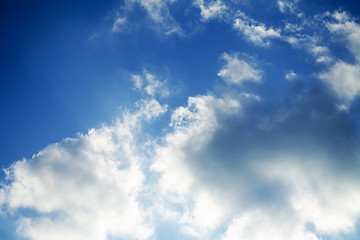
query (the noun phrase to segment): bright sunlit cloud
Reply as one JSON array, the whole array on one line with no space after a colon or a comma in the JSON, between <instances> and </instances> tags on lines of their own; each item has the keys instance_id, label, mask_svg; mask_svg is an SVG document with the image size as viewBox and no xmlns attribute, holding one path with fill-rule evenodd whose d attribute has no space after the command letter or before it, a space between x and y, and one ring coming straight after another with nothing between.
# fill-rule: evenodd
<instances>
[{"instance_id":1,"label":"bright sunlit cloud","mask_svg":"<svg viewBox=\"0 0 360 240\"><path fill-rule=\"evenodd\" d=\"M360 27L357 3L341 6L304 0L244 1L225 1L127 0L123 2L90 3L86 6L79 4L34 3L24 6L6 5L4 35L10 37L2 44L3 50L0 92L3 113L0 118L3 172L0 190L0 235L7 239L56 240L102 240L125 239L164 240L172 239L247 240L351 240L359 238L360 202L360 144L359 125L360 65Z\"/></svg>"}]
</instances>

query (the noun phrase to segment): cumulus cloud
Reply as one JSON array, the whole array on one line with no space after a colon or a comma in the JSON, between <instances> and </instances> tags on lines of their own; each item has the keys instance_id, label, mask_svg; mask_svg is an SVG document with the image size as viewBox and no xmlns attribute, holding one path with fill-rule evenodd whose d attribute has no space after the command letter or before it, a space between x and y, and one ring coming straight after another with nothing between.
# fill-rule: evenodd
<instances>
[{"instance_id":1,"label":"cumulus cloud","mask_svg":"<svg viewBox=\"0 0 360 240\"><path fill-rule=\"evenodd\" d=\"M349 49L355 60L355 63L349 63L339 59L334 65L330 67L328 71L319 74L319 78L323 80L328 85L338 98L340 103L339 108L347 111L353 100L360 95L360 55L360 25L344 12L335 11L331 16L333 21L329 22L325 22L328 28L334 36L340 36L346 39L346 47Z\"/></svg>"},{"instance_id":2,"label":"cumulus cloud","mask_svg":"<svg viewBox=\"0 0 360 240\"><path fill-rule=\"evenodd\" d=\"M353 232L360 216L360 207L356 203L360 201L360 189L358 185L358 137L349 117L336 109L326 91L318 92L307 91L290 103L273 106L252 94L230 91L188 97L187 105L176 107L172 111L168 129L160 139L148 141L147 134L141 131L143 123L156 118L165 112L166 108L153 99L139 102L136 111L126 113L116 122L49 146L30 159L19 161L6 170L8 181L0 191L4 211L15 212L19 215L18 230L23 236L33 239L107 239L111 237L142 239L155 239L160 223L174 226L185 235L203 239L235 240L239 239L256 240L264 238L278 240L319 240L326 236L336 236ZM34 211L34 215L22 214L22 208ZM144 154L144 145L153 155ZM139 88L143 87L142 82L135 82ZM262 127L266 119L267 127Z\"/></svg>"},{"instance_id":3,"label":"cumulus cloud","mask_svg":"<svg viewBox=\"0 0 360 240\"><path fill-rule=\"evenodd\" d=\"M209 20L213 18L220 17L224 14L227 8L225 4L220 0L216 0L208 2L204 2L204 0L197 0L193 3L196 4L194 5L199 7L201 12L200 12L202 20L205 21Z\"/></svg>"},{"instance_id":4,"label":"cumulus cloud","mask_svg":"<svg viewBox=\"0 0 360 240\"><path fill-rule=\"evenodd\" d=\"M243 60L238 58L238 54L228 55L230 54L224 53L222 56L222 58L226 63L224 67L222 68L218 74L218 76L222 78L225 82L231 85L231 84L235 84L240 85L244 82L247 81L260 82L261 80L261 72L253 63L249 63Z\"/></svg>"},{"instance_id":5,"label":"cumulus cloud","mask_svg":"<svg viewBox=\"0 0 360 240\"><path fill-rule=\"evenodd\" d=\"M264 213L258 210L259 211L255 211L242 214L241 216L235 218L228 227L225 233L221 236L220 240L235 240L239 239L256 240L264 239L275 240L319 240L314 233L308 232L304 230L304 226L294 223L292 216L288 216L281 211L276 214L281 217L276 217L271 214Z\"/></svg>"},{"instance_id":6,"label":"cumulus cloud","mask_svg":"<svg viewBox=\"0 0 360 240\"><path fill-rule=\"evenodd\" d=\"M263 102L248 102L243 98L235 98L228 95L216 98L210 95L189 98L188 106L177 108L172 115L172 132L168 133L156 150L156 157L151 169L160 174L158 182L161 194L159 198L165 199L163 209L167 216L173 216L173 221L179 222L183 232L194 235L201 239L208 238L210 232L225 227L226 231L214 239L228 240L241 239L254 240L266 238L280 240L315 240L326 239L353 232L360 216L359 208L352 203L358 202L360 189L357 185L357 149L354 144L359 137L354 135L351 120L335 109L326 93L310 92L293 104L280 111L264 110L269 107ZM265 118L272 120L272 126L267 128L259 127ZM264 107L257 110L251 107L255 103ZM343 169L338 169L341 164Z\"/></svg>"},{"instance_id":7,"label":"cumulus cloud","mask_svg":"<svg viewBox=\"0 0 360 240\"><path fill-rule=\"evenodd\" d=\"M240 12L235 18L233 26L234 28L242 33L246 39L252 42L257 45L264 47L266 47L270 46L270 41L268 40L275 38L279 38L281 37L280 30L279 30L275 28L269 27L262 23L260 23L249 17L244 13Z\"/></svg>"},{"instance_id":8,"label":"cumulus cloud","mask_svg":"<svg viewBox=\"0 0 360 240\"><path fill-rule=\"evenodd\" d=\"M7 211L15 212L19 215L18 230L21 235L28 238L40 240L57 239L107 239L112 236L142 239L148 239L153 233L153 228L149 220L147 210L143 208L138 198L143 188L145 178L142 169L142 157L135 140L142 122L151 120L166 111L166 106L162 106L156 100L140 101L136 113L126 113L112 125L105 125L98 129L92 129L86 134L80 134L75 138L68 138L59 143L51 144L30 159L25 159L14 163L6 171L8 183L1 190L1 194L4 198L3 205ZM23 214L22 208L34 211L34 215Z\"/></svg>"},{"instance_id":9,"label":"cumulus cloud","mask_svg":"<svg viewBox=\"0 0 360 240\"><path fill-rule=\"evenodd\" d=\"M334 166L319 156L318 159L298 159L294 156L288 156L293 160L285 159L281 159L274 162L266 163L267 170L262 166L260 171L264 171L264 175L268 176L273 179L280 179L287 182L291 191L289 202L298 215L299 221L304 225L308 222L312 223L319 234L332 235L340 232L344 233L348 232L355 231L356 220L360 215L360 207L351 203L360 201L360 189L357 185L358 177L351 171L344 173L335 170Z\"/></svg>"},{"instance_id":10,"label":"cumulus cloud","mask_svg":"<svg viewBox=\"0 0 360 240\"><path fill-rule=\"evenodd\" d=\"M353 100L360 95L360 65L353 65L340 61L333 65L328 72L321 73L319 76L325 83L329 85L331 89L336 95L339 99L343 106L347 106L344 108L347 109L350 105Z\"/></svg>"},{"instance_id":11,"label":"cumulus cloud","mask_svg":"<svg viewBox=\"0 0 360 240\"><path fill-rule=\"evenodd\" d=\"M173 131L166 135L164 139L164 143L155 149L156 155L155 160L151 167L153 171L160 173L160 177L158 182L161 192L161 198L167 199L165 208L167 212L177 212L177 221L181 222L181 227L184 232L195 236L204 237L208 232L218 226L224 214L223 206L221 198L211 193L211 188L206 188L199 186L197 176L197 170L192 167L191 164L198 152L202 152L212 138L215 131L220 127L218 118L224 115L236 113L240 111L241 104L237 99L229 98L219 98L209 95L204 96L190 97L187 106L177 108L173 113L171 119L171 124ZM181 205L180 211L176 208L172 208L170 203L177 203Z\"/></svg>"},{"instance_id":12,"label":"cumulus cloud","mask_svg":"<svg viewBox=\"0 0 360 240\"><path fill-rule=\"evenodd\" d=\"M159 226L169 224L187 236L205 239L236 240L240 239L303 240L335 239L340 235L356 231L360 217L359 165L359 137L353 121L346 113L337 111L333 97L324 89L289 89L295 92L291 100L286 102L265 100L257 101L262 97L232 89L234 85L240 85L247 81L260 83L263 72L254 62L238 54L224 53L221 58L226 62L218 74L225 82L222 91L189 97L185 106L174 106L169 121L160 138L154 139L142 130L143 124L162 115L168 108L155 101L154 97L170 95L164 82L146 70L141 74L131 75L135 88L148 94L151 99L138 102L136 112L127 112L112 124L104 126L48 146L30 159L16 162L6 170L7 180L0 191L0 201L5 212L16 214L19 234L30 239L108 239L112 237L139 239L156 239ZM357 62L351 63L339 60L317 76L329 86L342 103L347 104L357 97L360 90L357 45L358 25L346 15L337 13L332 17L337 21L328 25L332 32L346 37L348 47ZM269 38L280 38L280 31L258 23L241 14L238 18L238 28L252 41L261 46L269 46ZM156 21L163 22L162 11L169 2L145 1L138 3L154 12L148 14ZM329 48L315 41L309 48L317 58L328 54ZM284 77L289 80L298 77L295 72L289 70ZM208 19L217 14L208 11Z\"/></svg>"},{"instance_id":13,"label":"cumulus cloud","mask_svg":"<svg viewBox=\"0 0 360 240\"><path fill-rule=\"evenodd\" d=\"M360 33L360 27L359 23L358 23L345 12L343 12L335 11L332 15L332 16L335 20L336 21L329 22L328 21L327 26L331 32L338 35L339 36L344 36L346 39L347 47L352 53L358 62L360 62L360 39L359 41Z\"/></svg>"}]
</instances>

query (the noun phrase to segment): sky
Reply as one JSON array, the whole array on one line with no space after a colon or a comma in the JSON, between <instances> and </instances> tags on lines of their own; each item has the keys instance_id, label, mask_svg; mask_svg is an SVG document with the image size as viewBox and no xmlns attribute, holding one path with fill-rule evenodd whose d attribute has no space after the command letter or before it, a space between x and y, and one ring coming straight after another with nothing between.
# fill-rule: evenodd
<instances>
[{"instance_id":1,"label":"sky","mask_svg":"<svg viewBox=\"0 0 360 240\"><path fill-rule=\"evenodd\" d=\"M2 110L0 117L0 238L11 240L80 240L143 240L354 240L360 237L360 2L347 0L142 0L74 1L6 0L0 2L0 106Z\"/></svg>"}]
</instances>

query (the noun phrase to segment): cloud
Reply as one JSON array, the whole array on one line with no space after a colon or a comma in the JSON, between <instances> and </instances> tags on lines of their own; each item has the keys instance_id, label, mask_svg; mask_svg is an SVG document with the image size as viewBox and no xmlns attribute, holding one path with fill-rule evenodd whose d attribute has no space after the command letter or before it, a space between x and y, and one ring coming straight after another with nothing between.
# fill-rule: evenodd
<instances>
[{"instance_id":1,"label":"cloud","mask_svg":"<svg viewBox=\"0 0 360 240\"><path fill-rule=\"evenodd\" d=\"M154 97L158 95L162 97L166 97L170 95L169 91L165 86L163 82L157 79L154 75L150 73L146 70L144 70L142 75L132 75L132 79L134 83L135 87L135 89L142 90L147 94L152 97Z\"/></svg>"},{"instance_id":2,"label":"cloud","mask_svg":"<svg viewBox=\"0 0 360 240\"><path fill-rule=\"evenodd\" d=\"M281 37L280 30L274 28L268 27L264 24L260 23L249 17L244 13L241 12L235 17L233 27L237 30L241 32L246 38L246 39L255 44L263 47L267 47L271 45L269 39L275 38L279 38Z\"/></svg>"},{"instance_id":3,"label":"cloud","mask_svg":"<svg viewBox=\"0 0 360 240\"><path fill-rule=\"evenodd\" d=\"M239 92L228 85L223 86L228 90L189 97L186 105L177 107L172 111L168 127L161 138L152 138L142 127L144 123L155 119L165 112L167 108L153 99L138 102L136 112L126 112L116 122L49 146L30 159L20 160L7 169L8 181L0 192L0 197L4 211L15 213L18 219L18 230L23 236L35 239L106 239L112 237L143 239L156 239L161 224L175 227L175 233L202 239L215 239L228 240L239 239L256 240L264 238L280 240L313 240L328 239L353 232L360 216L360 207L356 204L360 199L360 189L358 185L358 136L349 116L337 110L326 91L315 89L297 92L293 102L272 104L249 93ZM134 79L136 86L143 89L147 83L145 72L141 82ZM33 211L33 215L24 213L23 209Z\"/></svg>"},{"instance_id":4,"label":"cloud","mask_svg":"<svg viewBox=\"0 0 360 240\"><path fill-rule=\"evenodd\" d=\"M345 12L342 12L336 11L331 15L335 21L327 23L327 26L330 31L338 36L340 36L345 37L346 41L346 46L351 52L355 58L357 62L360 62L360 29L360 25L352 18Z\"/></svg>"},{"instance_id":5,"label":"cloud","mask_svg":"<svg viewBox=\"0 0 360 240\"><path fill-rule=\"evenodd\" d=\"M333 65L329 71L319 74L319 78L329 85L329 86L346 110L350 105L353 100L360 95L360 65L353 65L340 61Z\"/></svg>"},{"instance_id":6,"label":"cloud","mask_svg":"<svg viewBox=\"0 0 360 240\"><path fill-rule=\"evenodd\" d=\"M171 221L178 222L183 232L200 238L219 239L225 240L240 239L254 240L266 238L280 240L306 240L334 239L341 234L348 234L355 231L357 220L360 216L360 210L355 203L359 200L360 190L358 186L357 145L358 138L348 117L337 111L326 91L303 92L296 102L272 107L265 101L248 101L241 96L226 95L215 97L211 95L203 95L189 98L188 105L184 107L179 107L173 112L171 125L173 128L156 148L155 160L151 169L159 174L160 199L164 199L164 215L173 217ZM209 234L223 228L227 229L217 238L209 238ZM267 128L262 127L264 120L268 121ZM202 209L212 209L211 213Z\"/></svg>"},{"instance_id":7,"label":"cloud","mask_svg":"<svg viewBox=\"0 0 360 240\"><path fill-rule=\"evenodd\" d=\"M238 239L257 240L261 239L278 240L319 240L314 233L308 232L304 230L304 226L294 223L292 217L294 216L287 216L281 212L277 212L280 217L272 216L269 214L258 211L251 212L245 213L238 217L233 220L229 226L224 234L222 235L220 240L234 240Z\"/></svg>"},{"instance_id":8,"label":"cloud","mask_svg":"<svg viewBox=\"0 0 360 240\"><path fill-rule=\"evenodd\" d=\"M111 30L113 32L117 32L121 31L121 27L124 23L125 25L126 20L125 16L124 18L116 18L114 22L113 26Z\"/></svg>"},{"instance_id":9,"label":"cloud","mask_svg":"<svg viewBox=\"0 0 360 240\"><path fill-rule=\"evenodd\" d=\"M288 81L293 80L297 78L297 74L293 71L291 70L287 72L286 71L285 78L285 79L290 80Z\"/></svg>"},{"instance_id":10,"label":"cloud","mask_svg":"<svg viewBox=\"0 0 360 240\"><path fill-rule=\"evenodd\" d=\"M148 17L152 20L154 24L152 26L163 32L167 35L175 34L182 35L183 31L173 17L170 12L169 5L173 4L176 0L127 0L126 3L129 7L126 9L131 9L133 4L137 4L147 11Z\"/></svg>"},{"instance_id":11,"label":"cloud","mask_svg":"<svg viewBox=\"0 0 360 240\"><path fill-rule=\"evenodd\" d=\"M278 0L277 2L279 9L282 13L286 13L288 12L293 13L295 12L297 8L298 0L289 0L281 1L283 0Z\"/></svg>"},{"instance_id":12,"label":"cloud","mask_svg":"<svg viewBox=\"0 0 360 240\"><path fill-rule=\"evenodd\" d=\"M351 203L360 201L360 189L357 184L359 179L354 172L343 173L338 171L326 160L322 159L297 159L294 155L295 160L284 159L278 160L278 163L271 162L266 164L267 169L265 175L270 176L271 178L286 182L291 190L289 201L291 205L299 216L299 222L304 225L308 222L313 224L318 234L331 235L335 235L340 232L345 233L355 231L356 220L360 215L360 207ZM263 165L261 172L265 169Z\"/></svg>"},{"instance_id":13,"label":"cloud","mask_svg":"<svg viewBox=\"0 0 360 240\"><path fill-rule=\"evenodd\" d=\"M137 3L143 7L146 10L150 17L152 19L156 22L162 22L166 20L169 16L169 10L168 5L176 1L172 0L167 0L163 1L159 0L127 0L131 3Z\"/></svg>"},{"instance_id":14,"label":"cloud","mask_svg":"<svg viewBox=\"0 0 360 240\"><path fill-rule=\"evenodd\" d=\"M141 239L147 239L152 235L154 230L147 211L142 205L138 198L144 187L145 176L142 170L143 157L136 140L142 122L150 120L157 117L166 111L166 106L162 106L155 100L146 100L138 103L138 110L133 113L126 113L112 125L105 125L98 129L92 129L86 134L80 134L75 138L68 138L59 143L51 144L30 159L25 159L14 163L6 170L8 183L1 190L1 195L4 196L3 208L18 215L18 232L24 237L40 240L44 239L107 239L111 236ZM22 209L35 212L30 215L23 212Z\"/></svg>"},{"instance_id":15,"label":"cloud","mask_svg":"<svg viewBox=\"0 0 360 240\"><path fill-rule=\"evenodd\" d=\"M224 14L227 9L226 5L220 0L216 0L204 3L204 0L196 0L194 3L194 5L199 7L201 11L201 17L203 21L207 21L214 18L220 17Z\"/></svg>"},{"instance_id":16,"label":"cloud","mask_svg":"<svg viewBox=\"0 0 360 240\"><path fill-rule=\"evenodd\" d=\"M333 57L327 43L324 42L325 38L331 38L325 34L320 36L317 32L321 31L325 27L324 24L317 19L311 18L313 19L304 19L304 22L300 26L292 24L287 23L283 30L283 34L282 39L290 44L294 47L303 49L307 52L314 57L316 63L328 64L334 61ZM309 34L310 31L313 34ZM284 33L287 32L287 34Z\"/></svg>"},{"instance_id":17,"label":"cloud","mask_svg":"<svg viewBox=\"0 0 360 240\"><path fill-rule=\"evenodd\" d=\"M162 144L157 146L155 150L155 160L151 167L152 170L160 174L158 182L161 194L160 199L165 199L163 209L178 217L174 221L181 223L181 229L186 233L194 236L203 237L207 235L210 231L217 227L224 215L224 208L222 199L211 192L211 188L205 188L199 185L197 174L201 174L189 163L196 160L196 156L198 152L202 152L212 138L215 131L220 127L218 118L224 115L236 113L240 110L241 104L238 100L229 97L225 98L219 98L209 95L203 96L189 97L187 107L178 107L173 113L171 119L171 125L173 128L173 132L169 132L165 137ZM181 204L174 209L173 204ZM163 215L172 215L168 213Z\"/></svg>"},{"instance_id":18,"label":"cloud","mask_svg":"<svg viewBox=\"0 0 360 240\"><path fill-rule=\"evenodd\" d=\"M48 146L30 159L16 162L6 170L7 180L0 191L0 202L4 211L13 214L18 220L18 231L22 236L34 239L107 239L113 237L139 239L157 239L158 230L162 226L175 228L174 233L201 239L245 240L307 240L336 239L340 236L356 231L360 217L359 162L359 135L353 120L346 113L337 111L333 96L316 83L306 88L288 86L285 91L292 94L290 100L279 101L241 91L233 85L241 85L247 81L259 83L262 78L263 70L244 55L224 53L221 58L226 62L218 74L224 81L221 90L189 97L184 106L174 106L167 126L163 129L155 128L159 135L153 136L145 130L143 125L165 113L167 106L161 104L153 98L170 95L164 82L146 70L141 74L131 75L136 90L145 92L149 99L138 102L135 111L125 113L115 122ZM317 75L330 87L343 104L347 104L357 97L360 90L357 82L360 72L357 61L357 25L347 15L335 13L333 22L328 25L333 34L345 36L349 49L354 56L354 64L341 60L321 66L330 68ZM271 38L280 38L280 31L266 26L240 14L238 18L240 31L258 46L269 46ZM169 2L153 1L138 1L148 12L154 22L166 22ZM331 50L317 39L295 34L297 43L307 47L316 59L327 56ZM289 80L296 78L297 74L290 70L284 77Z\"/></svg>"},{"instance_id":19,"label":"cloud","mask_svg":"<svg viewBox=\"0 0 360 240\"><path fill-rule=\"evenodd\" d=\"M261 71L256 68L253 63L249 63L245 61L238 58L238 54L233 54L232 56L226 53L222 54L222 59L226 61L226 65L222 68L218 74L218 76L222 78L225 82L231 85L234 84L240 85L244 82L247 81L260 82L261 80Z\"/></svg>"},{"instance_id":20,"label":"cloud","mask_svg":"<svg viewBox=\"0 0 360 240\"><path fill-rule=\"evenodd\" d=\"M325 82L331 89L339 100L340 103L339 108L343 110L348 110L352 101L360 95L360 49L360 25L356 23L353 19L344 12L335 11L331 16L331 22L325 22L325 23L332 34L336 37L342 37L346 40L345 44L354 58L354 63L349 63L339 59L334 65L329 68L329 70L319 74L319 78Z\"/></svg>"}]
</instances>

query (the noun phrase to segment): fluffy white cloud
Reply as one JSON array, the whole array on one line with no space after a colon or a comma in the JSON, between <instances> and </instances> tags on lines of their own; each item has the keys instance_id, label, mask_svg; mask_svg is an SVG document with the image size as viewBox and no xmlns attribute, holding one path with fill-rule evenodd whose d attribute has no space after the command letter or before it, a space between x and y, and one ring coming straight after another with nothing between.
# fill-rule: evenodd
<instances>
[{"instance_id":1,"label":"fluffy white cloud","mask_svg":"<svg viewBox=\"0 0 360 240\"><path fill-rule=\"evenodd\" d=\"M0 199L5 211L16 212L20 215L18 232L31 239L107 239L111 236L140 239L156 238L157 221L175 225L185 234L205 239L237 240L241 239L254 240L266 239L273 240L320 240L319 234L334 235L354 231L357 220L360 216L360 189L358 183L357 169L350 171L336 171L336 164L329 158L329 154L320 155L315 152L296 154L287 149L286 142L295 137L288 131L286 122L291 116L291 112L280 121L275 121L271 129L259 130L251 115L245 111L248 101L257 100L256 96L246 93L233 93L216 96L211 94L189 97L187 105L176 108L172 113L170 128L163 138L154 145L154 159L144 159L140 146L146 146L147 139L141 131L142 122L155 118L166 111L166 107L153 100L141 101L135 113L126 113L114 124L91 130L86 134L51 145L30 159L16 162L7 171L9 181L0 192ZM281 147L266 149L263 138L264 132L272 131L271 142L278 142ZM280 129L283 125L287 136L278 140L274 133L281 135ZM36 212L35 216L22 214L20 209L29 209ZM308 152L303 143L295 147L303 152ZM220 229L226 229L223 233L215 234ZM150 173L145 169L150 164Z\"/></svg>"},{"instance_id":2,"label":"fluffy white cloud","mask_svg":"<svg viewBox=\"0 0 360 240\"><path fill-rule=\"evenodd\" d=\"M355 203L360 201L360 189L357 183L359 180L356 171L345 173L337 172L328 160L324 160L320 155L317 160L304 158L298 160L294 155L289 157L267 162L259 168L263 175L268 177L272 180L279 180L289 186L290 192L288 199L290 204L297 215L300 223L304 225L307 223L312 223L319 234L335 235L334 234L354 231L357 221L360 216L360 207Z\"/></svg>"},{"instance_id":3,"label":"fluffy white cloud","mask_svg":"<svg viewBox=\"0 0 360 240\"><path fill-rule=\"evenodd\" d=\"M279 212L275 213L265 213L259 210L250 212L246 212L240 215L239 217L235 217L231 223L228 227L225 233L221 236L220 240L240 240L244 239L249 240L261 240L265 239L270 240L319 240L314 233L309 232L305 230L303 225L299 225L295 223L293 217L284 211L279 210Z\"/></svg>"},{"instance_id":4,"label":"fluffy white cloud","mask_svg":"<svg viewBox=\"0 0 360 240\"><path fill-rule=\"evenodd\" d=\"M204 22L213 18L219 17L224 14L227 8L223 3L221 0L216 0L208 2L204 2L204 0L196 0L194 4L200 8L201 12L201 17Z\"/></svg>"},{"instance_id":5,"label":"fluffy white cloud","mask_svg":"<svg viewBox=\"0 0 360 240\"><path fill-rule=\"evenodd\" d=\"M157 95L159 95L162 97L166 97L170 95L169 91L165 86L164 82L157 79L154 75L150 73L146 70L144 70L142 75L132 75L132 79L134 83L135 87L135 89L142 90L147 94L153 97Z\"/></svg>"},{"instance_id":6,"label":"fluffy white cloud","mask_svg":"<svg viewBox=\"0 0 360 240\"><path fill-rule=\"evenodd\" d=\"M328 72L321 73L319 76L325 83L329 85L332 90L336 95L344 106L349 106L354 99L360 95L360 65L353 65L340 61L333 65Z\"/></svg>"},{"instance_id":7,"label":"fluffy white cloud","mask_svg":"<svg viewBox=\"0 0 360 240\"><path fill-rule=\"evenodd\" d=\"M355 63L348 63L341 60L337 61L328 71L319 74L319 78L323 80L332 90L339 99L340 103L339 108L344 110L348 109L354 99L360 95L360 46L360 25L350 18L346 13L335 11L331 16L334 20L331 22L326 22L328 29L335 35L340 36L346 39L346 45L355 59Z\"/></svg>"},{"instance_id":8,"label":"fluffy white cloud","mask_svg":"<svg viewBox=\"0 0 360 240\"><path fill-rule=\"evenodd\" d=\"M173 126L173 131L165 136L164 143L156 148L156 157L151 169L161 175L158 182L161 194L161 198L165 199L166 206L163 206L167 215L177 216L176 221L181 222L181 227L184 232L202 238L211 230L218 226L224 216L224 206L221 197L211 192L211 187L200 186L197 177L198 172L193 168L192 163L196 163L196 155L206 149L207 144L212 138L215 131L220 127L218 118L230 114L235 114L239 112L241 105L239 101L230 97L224 98L216 98L210 95L202 96L190 97L188 101L188 106L177 108L172 115L171 125ZM180 207L173 208L173 204L180 204Z\"/></svg>"},{"instance_id":9,"label":"fluffy white cloud","mask_svg":"<svg viewBox=\"0 0 360 240\"><path fill-rule=\"evenodd\" d=\"M219 78L220 77L229 84L236 84L240 85L241 84L245 81L249 81L260 82L261 80L261 71L257 69L254 65L238 58L238 54L230 55L226 53L222 54L222 59L226 61L226 65L222 68L218 74Z\"/></svg>"},{"instance_id":10,"label":"fluffy white cloud","mask_svg":"<svg viewBox=\"0 0 360 240\"><path fill-rule=\"evenodd\" d=\"M142 170L142 154L135 140L142 122L151 120L166 111L166 106L162 106L156 100L140 101L137 111L133 114L127 113L112 125L90 130L86 135L80 134L75 138L68 138L59 143L50 145L31 158L16 162L6 170L8 183L1 191L6 211L17 213L20 217L18 230L21 235L28 238L37 240L84 239L105 240L112 236L145 239L153 235L153 228L148 219L148 214L139 201L138 197L143 188L144 180L144 174ZM34 211L34 215L22 214L22 209L28 209Z\"/></svg>"},{"instance_id":11,"label":"fluffy white cloud","mask_svg":"<svg viewBox=\"0 0 360 240\"><path fill-rule=\"evenodd\" d=\"M247 39L257 45L261 46L266 47L270 45L270 43L269 39L275 38L279 38L281 37L280 30L273 28L265 26L265 24L261 23L260 23L249 17L245 14L241 12L235 18L233 27L237 30L241 32L246 38Z\"/></svg>"},{"instance_id":12,"label":"fluffy white cloud","mask_svg":"<svg viewBox=\"0 0 360 240\"><path fill-rule=\"evenodd\" d=\"M250 117L243 114L244 99L227 96L220 98L207 95L189 98L187 107L178 107L172 114L172 130L155 149L156 157L151 169L160 174L158 181L160 205L164 217L179 223L184 233L190 234L201 239L208 238L208 234L220 227L226 227L226 231L218 237L222 240L237 240L241 239L254 240L266 239L277 240L320 240L324 236L336 236L354 231L357 221L360 216L360 209L356 203L360 200L360 189L356 184L359 180L356 174L357 170L351 171L337 172L336 163L343 161L341 157L332 159L328 152L323 151L306 153L305 143L300 140L300 144L296 147L301 153L294 153L286 149L286 145L294 136L289 133L282 139L270 138L272 142L278 142L281 147L266 149L259 138L257 142L247 143L255 133L254 130L247 131L251 124L240 128L241 123L233 123L245 120ZM288 117L275 123L274 129L281 128ZM223 150L221 144L230 145ZM230 132L226 133L226 126ZM228 139L229 135L235 138Z\"/></svg>"},{"instance_id":13,"label":"fluffy white cloud","mask_svg":"<svg viewBox=\"0 0 360 240\"><path fill-rule=\"evenodd\" d=\"M360 62L360 25L346 13L344 12L335 11L332 15L332 16L335 20L335 22L327 23L329 30L335 34L337 34L346 38L347 44L348 49L352 52L357 61Z\"/></svg>"}]
</instances>

